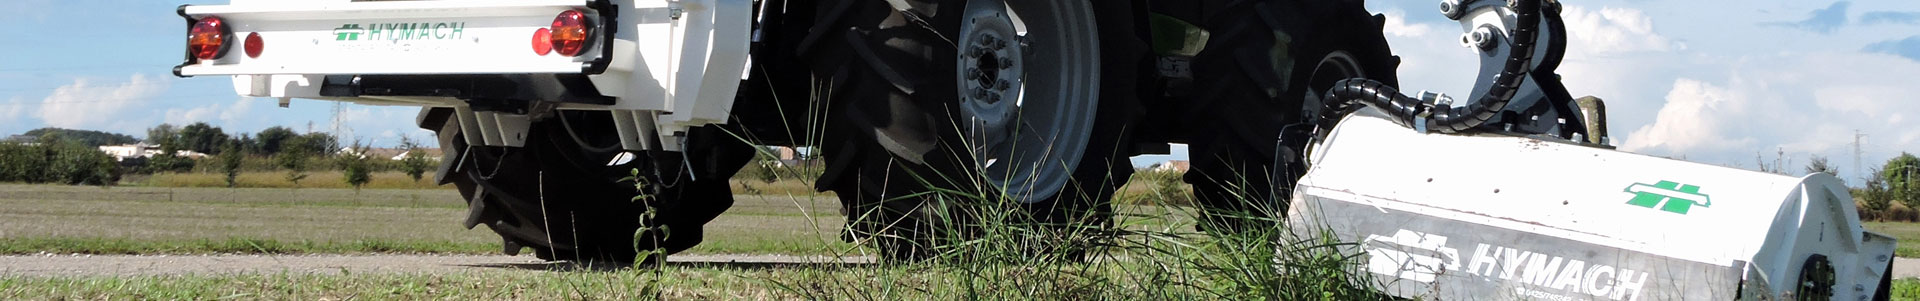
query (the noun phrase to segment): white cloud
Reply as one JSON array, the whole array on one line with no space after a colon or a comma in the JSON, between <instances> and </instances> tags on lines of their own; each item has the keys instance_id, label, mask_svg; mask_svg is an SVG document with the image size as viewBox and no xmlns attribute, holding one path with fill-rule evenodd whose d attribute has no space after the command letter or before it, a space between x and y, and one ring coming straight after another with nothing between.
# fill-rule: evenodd
<instances>
[{"instance_id":1,"label":"white cloud","mask_svg":"<svg viewBox=\"0 0 1920 301\"><path fill-rule=\"evenodd\" d=\"M178 125L212 121L212 118L216 113L221 105L214 104L209 106L186 109L176 108L168 109L165 115L165 123Z\"/></svg>"},{"instance_id":2,"label":"white cloud","mask_svg":"<svg viewBox=\"0 0 1920 301\"><path fill-rule=\"evenodd\" d=\"M1895 109L1908 106L1905 100L1915 95L1901 95L1906 92L1900 87L1850 84L1820 87L1815 90L1815 104L1825 110L1840 113L1856 113L1875 119L1885 119L1898 122L1901 111Z\"/></svg>"},{"instance_id":3,"label":"white cloud","mask_svg":"<svg viewBox=\"0 0 1920 301\"><path fill-rule=\"evenodd\" d=\"M1684 78L1675 81L1672 89L1666 97L1666 104L1658 113L1654 122L1634 130L1629 136L1634 139L1624 142L1620 149L1633 152L1657 151L1682 154L1691 152L1749 148L1754 141L1752 137L1730 137L1729 124L1737 121L1728 119L1733 115L1747 113L1746 95L1738 95L1729 89L1704 82Z\"/></svg>"},{"instance_id":4,"label":"white cloud","mask_svg":"<svg viewBox=\"0 0 1920 301\"><path fill-rule=\"evenodd\" d=\"M197 122L205 122L224 127L234 125L235 121L245 117L249 114L255 100L249 97L238 97L234 103L228 104L215 103L206 106L190 108L173 108L166 111L164 122L179 125Z\"/></svg>"},{"instance_id":5,"label":"white cloud","mask_svg":"<svg viewBox=\"0 0 1920 301\"><path fill-rule=\"evenodd\" d=\"M1394 36L1401 37L1422 37L1433 31L1433 26L1428 24L1416 23L1407 23L1405 16L1405 12L1400 10L1389 10L1381 13L1385 16L1385 21L1382 29L1383 33Z\"/></svg>"},{"instance_id":6,"label":"white cloud","mask_svg":"<svg viewBox=\"0 0 1920 301\"><path fill-rule=\"evenodd\" d=\"M1604 7L1597 11L1570 5L1565 7L1562 15L1569 33L1569 56L1602 55L1635 52L1663 52L1683 47L1669 39L1655 32L1653 21L1640 10L1628 8Z\"/></svg>"},{"instance_id":7,"label":"white cloud","mask_svg":"<svg viewBox=\"0 0 1920 301\"><path fill-rule=\"evenodd\" d=\"M221 120L230 122L245 117L251 110L255 102L260 101L253 98L243 96L238 98L234 104L221 112L219 116Z\"/></svg>"},{"instance_id":8,"label":"white cloud","mask_svg":"<svg viewBox=\"0 0 1920 301\"><path fill-rule=\"evenodd\" d=\"M0 103L0 119L13 120L23 114L27 105L18 96L14 96L7 103Z\"/></svg>"},{"instance_id":9,"label":"white cloud","mask_svg":"<svg viewBox=\"0 0 1920 301\"><path fill-rule=\"evenodd\" d=\"M96 128L121 123L121 114L129 108L136 107L137 102L157 95L168 87L168 82L152 80L141 74L133 74L127 82L123 83L100 85L83 78L76 79L74 83L56 89L42 101L37 115L49 126L68 128Z\"/></svg>"},{"instance_id":10,"label":"white cloud","mask_svg":"<svg viewBox=\"0 0 1920 301\"><path fill-rule=\"evenodd\" d=\"M394 106L368 106L348 104L341 111L338 122L339 134L342 144L349 144L355 141L372 145L388 146L397 144L401 135L411 133L418 133L423 132L414 123L414 118L420 109L414 107ZM363 136L359 133L368 133ZM320 130L330 130L330 128Z\"/></svg>"},{"instance_id":11,"label":"white cloud","mask_svg":"<svg viewBox=\"0 0 1920 301\"><path fill-rule=\"evenodd\" d=\"M1853 157L1854 133L1866 134L1861 146L1863 163L1878 162L1902 151L1920 151L1920 121L1908 116L1920 112L1920 102L1903 101L1920 93L1920 88L1908 82L1920 76L1920 64L1894 56L1853 52L1825 52L1746 57L1730 67L1724 84L1689 78L1676 79L1652 121L1642 125L1620 125L1635 129L1621 143L1622 150L1660 155L1686 157L1703 162L1749 166L1757 152L1771 159L1777 150L1786 152L1787 160L1800 163L1808 156L1823 156L1836 159ZM1850 180L1858 177L1856 171L1842 169Z\"/></svg>"}]
</instances>

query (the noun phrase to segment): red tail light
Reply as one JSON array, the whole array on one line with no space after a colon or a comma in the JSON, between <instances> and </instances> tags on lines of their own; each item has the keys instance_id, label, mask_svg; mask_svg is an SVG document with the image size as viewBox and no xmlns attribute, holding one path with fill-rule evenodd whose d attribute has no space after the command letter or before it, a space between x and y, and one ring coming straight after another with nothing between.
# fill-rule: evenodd
<instances>
[{"instance_id":1,"label":"red tail light","mask_svg":"<svg viewBox=\"0 0 1920 301\"><path fill-rule=\"evenodd\" d=\"M196 58L202 60L216 59L224 55L227 50L227 41L231 33L224 21L217 17L207 17L200 19L189 31L188 51Z\"/></svg>"},{"instance_id":2,"label":"red tail light","mask_svg":"<svg viewBox=\"0 0 1920 301\"><path fill-rule=\"evenodd\" d=\"M537 55L544 56L551 52L554 44L549 28L539 28L534 32L531 42L531 46L533 50Z\"/></svg>"},{"instance_id":3,"label":"red tail light","mask_svg":"<svg viewBox=\"0 0 1920 301\"><path fill-rule=\"evenodd\" d=\"M243 49L246 55L250 58L258 58L263 50L264 44L263 40L257 32L249 33L249 34L245 39L243 45Z\"/></svg>"},{"instance_id":4,"label":"red tail light","mask_svg":"<svg viewBox=\"0 0 1920 301\"><path fill-rule=\"evenodd\" d=\"M579 55L586 47L593 29L584 13L574 10L569 10L561 13L555 18L550 27L550 39L552 49L562 55L571 57Z\"/></svg>"}]
</instances>

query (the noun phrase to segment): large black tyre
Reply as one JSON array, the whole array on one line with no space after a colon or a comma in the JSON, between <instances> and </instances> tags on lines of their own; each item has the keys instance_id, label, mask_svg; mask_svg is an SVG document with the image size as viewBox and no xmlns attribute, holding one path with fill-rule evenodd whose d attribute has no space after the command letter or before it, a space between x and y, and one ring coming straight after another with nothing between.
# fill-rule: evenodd
<instances>
[{"instance_id":1,"label":"large black tyre","mask_svg":"<svg viewBox=\"0 0 1920 301\"><path fill-rule=\"evenodd\" d=\"M1205 16L1199 23L1212 32L1207 47L1192 60L1196 84L1190 134L1191 169L1183 179L1193 185L1195 199L1207 210L1207 226L1239 227L1266 224L1283 214L1293 185L1304 171L1304 148L1311 125L1302 125L1304 114L1319 103L1318 98L1338 80L1362 76L1396 86L1398 58L1393 56L1381 31L1384 16L1367 14L1362 0L1308 1L1261 0L1257 1L1208 1Z\"/></svg>"},{"instance_id":2,"label":"large black tyre","mask_svg":"<svg viewBox=\"0 0 1920 301\"><path fill-rule=\"evenodd\" d=\"M703 226L734 203L726 180L754 156L752 147L707 128L696 129L689 139L686 153L656 152L639 154L626 163L609 165L621 152L613 135L602 130L612 128L610 116L606 112L560 111L549 118L531 123L525 148L468 146L458 125L446 110L429 113L422 127L436 131L444 154L440 181L455 184L470 206L464 226L486 225L503 238L503 253L517 255L523 246L534 250L537 258L625 265L655 257L639 258L641 250L662 249L669 255L699 244L703 237ZM637 169L646 183L647 199L635 200L643 192L624 179ZM642 216L651 207L657 213L650 217ZM651 231L640 233L643 224Z\"/></svg>"},{"instance_id":3,"label":"large black tyre","mask_svg":"<svg viewBox=\"0 0 1920 301\"><path fill-rule=\"evenodd\" d=\"M983 177L964 134L957 87L955 35L960 31L964 1L915 1L908 12L899 11L880 0L820 1L817 18L801 51L832 94L827 99L826 139L821 144L829 167L820 182L821 189L835 191L845 206L852 238L872 243L886 260L917 260L936 254L942 245L971 237L978 212L969 211L1007 202ZM1144 47L1135 35L1131 1L1088 1L1094 3L1101 44L1099 99L1087 146L1063 187L1049 197L1008 206L1032 219L1026 221L1057 232L1078 228L1090 233L1111 227L1111 195L1130 175L1128 131L1138 110L1134 70L1144 58ZM1056 240L1038 250L1093 241L1086 236L1076 239Z\"/></svg>"}]
</instances>

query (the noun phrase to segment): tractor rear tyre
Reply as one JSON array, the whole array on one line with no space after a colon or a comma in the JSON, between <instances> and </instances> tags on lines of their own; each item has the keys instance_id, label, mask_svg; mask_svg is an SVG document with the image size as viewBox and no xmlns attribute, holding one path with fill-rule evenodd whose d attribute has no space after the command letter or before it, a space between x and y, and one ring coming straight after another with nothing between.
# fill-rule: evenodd
<instances>
[{"instance_id":1,"label":"tractor rear tyre","mask_svg":"<svg viewBox=\"0 0 1920 301\"><path fill-rule=\"evenodd\" d=\"M943 246L976 237L981 208L1008 208L1031 219L1017 222L1049 229L1041 232L1089 234L1036 239L1028 247L1044 252L1088 244L1098 232L1111 227L1111 196L1133 171L1127 160L1129 126L1137 112L1135 68L1144 57L1144 47L1134 35L1131 1L1063 0L910 1L912 8L901 11L881 0L820 1L816 23L799 49L829 92L827 125L829 136L821 143L829 169L820 181L821 189L835 191L846 209L851 239L872 243L884 259L912 261L936 255Z\"/></svg>"},{"instance_id":2,"label":"tractor rear tyre","mask_svg":"<svg viewBox=\"0 0 1920 301\"><path fill-rule=\"evenodd\" d=\"M531 125L525 147L470 146L448 109L432 109L422 127L436 131L444 154L440 172L441 182L455 184L470 207L463 226L485 225L503 238L503 253L516 256L524 247L533 249L538 258L620 266L658 259L654 257L638 258L647 250L663 249L666 254L680 252L701 243L704 225L731 206L734 200L726 181L753 156L753 147L709 128L696 129L689 137L685 153L671 152L624 153L611 133L572 131L611 129L610 114L590 111L560 111ZM636 171L647 184L641 189L625 179ZM655 215L643 216L651 206Z\"/></svg>"},{"instance_id":3,"label":"tractor rear tyre","mask_svg":"<svg viewBox=\"0 0 1920 301\"><path fill-rule=\"evenodd\" d=\"M1334 82L1349 78L1368 78L1397 86L1397 62L1381 32L1384 16L1367 14L1362 0L1306 1L1261 0L1257 1L1219 1L1218 11L1199 23L1213 34L1206 48L1192 60L1197 85L1196 108L1188 115L1194 124L1190 138L1191 169L1183 178L1193 186L1195 198L1205 209L1207 217L1202 229L1233 229L1270 224L1284 214L1294 184L1305 171L1305 145L1313 128L1303 118L1318 111L1321 96Z\"/></svg>"}]
</instances>

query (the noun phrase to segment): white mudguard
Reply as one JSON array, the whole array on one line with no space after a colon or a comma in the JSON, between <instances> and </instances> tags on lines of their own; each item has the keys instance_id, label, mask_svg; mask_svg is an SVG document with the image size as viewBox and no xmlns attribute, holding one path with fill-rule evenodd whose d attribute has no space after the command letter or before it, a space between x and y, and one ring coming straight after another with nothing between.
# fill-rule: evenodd
<instances>
[{"instance_id":1,"label":"white mudguard","mask_svg":"<svg viewBox=\"0 0 1920 301\"><path fill-rule=\"evenodd\" d=\"M258 36L265 48L259 57L237 54L239 46L217 59L185 62L174 70L178 76L232 75L236 93L245 96L281 98L283 106L291 97L367 104L456 108L464 129L486 135L468 135L470 145L517 146L525 142L512 133L525 132L525 116L469 111L464 101L447 97L419 96L324 96L323 90L328 76L388 75L587 75L594 91L616 99L612 104L563 103L558 109L612 111L616 117L623 146L629 150L678 149L673 138L691 127L727 122L738 85L747 67L753 18L752 0L456 0L418 1L272 0L235 0L229 5L184 5L178 12L190 21L215 16L223 19L235 37ZM535 32L549 26L555 15L566 10L583 11L599 26L586 51L575 57L535 52Z\"/></svg>"},{"instance_id":2,"label":"white mudguard","mask_svg":"<svg viewBox=\"0 0 1920 301\"><path fill-rule=\"evenodd\" d=\"M1357 242L1348 251L1359 254L1376 287L1397 296L1432 300L1526 299L1547 300L1669 300L1792 299L1795 295L1829 289L1833 300L1864 300L1874 294L1892 259L1894 238L1863 230L1844 182L1823 172L1799 178L1622 152L1599 147L1513 136L1422 134L1364 111L1349 116L1310 152L1311 168L1298 183L1289 207L1289 225L1302 236L1336 235L1340 241Z\"/></svg>"}]
</instances>

